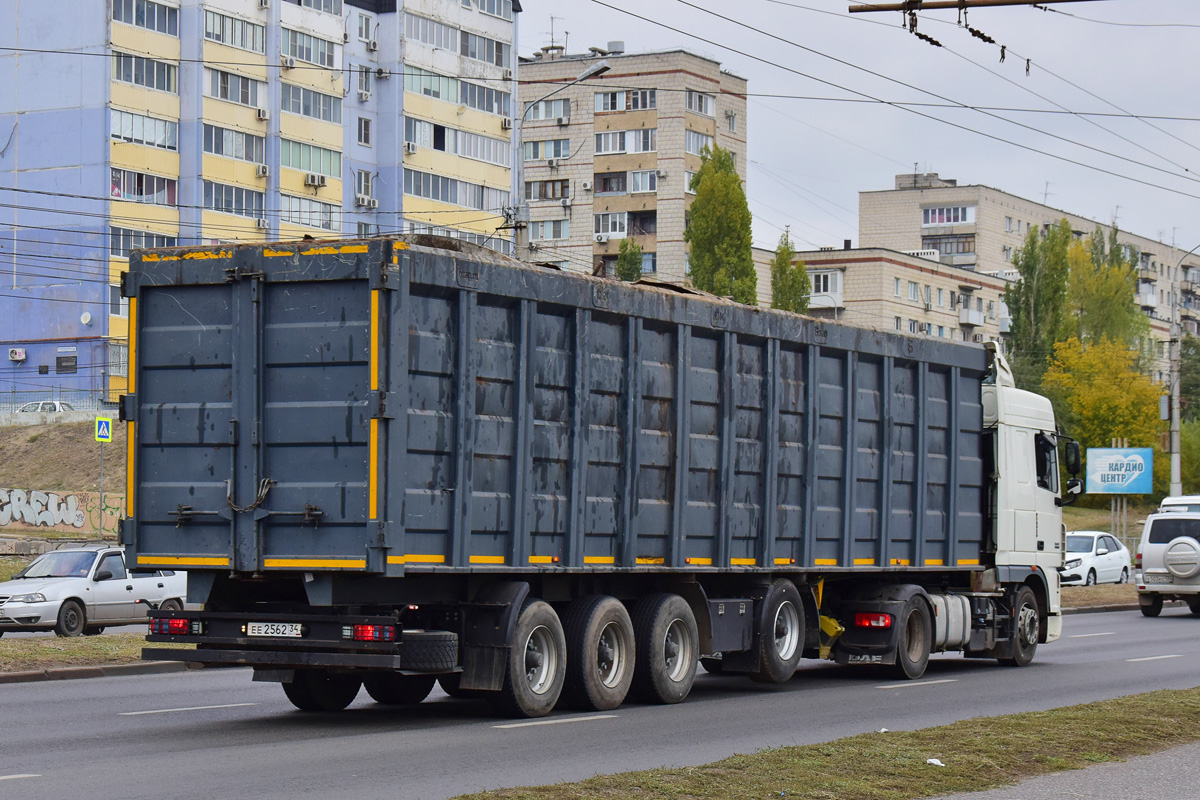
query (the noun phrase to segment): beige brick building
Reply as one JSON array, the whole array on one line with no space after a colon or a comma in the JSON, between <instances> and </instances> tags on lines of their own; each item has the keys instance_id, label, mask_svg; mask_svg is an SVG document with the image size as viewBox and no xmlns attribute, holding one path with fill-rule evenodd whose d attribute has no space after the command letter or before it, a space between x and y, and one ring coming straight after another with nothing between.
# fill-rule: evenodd
<instances>
[{"instance_id":1,"label":"beige brick building","mask_svg":"<svg viewBox=\"0 0 1200 800\"><path fill-rule=\"evenodd\" d=\"M621 42L583 54L564 54L561 47L548 47L519 63L519 107L524 173L519 190L527 202L528 219L518 212L517 257L586 273L614 267L621 239L632 236L643 250L643 271L666 281L682 281L686 275L685 214L693 196L687 188L693 174L700 168L702 147L714 143L733 152L739 175L746 180L746 80L721 70L718 62L680 50L633 54L624 53ZM571 82L601 59L608 61L609 71L554 93L555 82Z\"/></svg>"},{"instance_id":2,"label":"beige brick building","mask_svg":"<svg viewBox=\"0 0 1200 800\"><path fill-rule=\"evenodd\" d=\"M894 189L859 193L859 234L861 247L900 250L937 250L939 262L983 274L1016 277L1011 259L1031 228L1043 229L1065 217L1077 236L1086 236L1098 227L1094 221L986 186L978 185L960 186L953 180L939 178L937 174L896 175ZM1185 329L1196 334L1200 313L1200 254L1185 257L1185 250L1121 230L1119 240L1139 253L1138 303L1150 319L1153 336L1158 340L1160 363L1153 377L1163 381L1167 370L1166 349L1173 318ZM1099 225L1107 233L1111 226Z\"/></svg>"},{"instance_id":3,"label":"beige brick building","mask_svg":"<svg viewBox=\"0 0 1200 800\"><path fill-rule=\"evenodd\" d=\"M962 267L942 263L934 252L905 253L884 248L845 249L796 252L795 260L805 262L813 287L808 314L862 327L971 342L1000 341L1008 329L1008 315L1002 299L1007 281L999 276L981 274ZM770 264L775 252L755 247L754 255L759 278L760 305L770 304Z\"/></svg>"}]
</instances>

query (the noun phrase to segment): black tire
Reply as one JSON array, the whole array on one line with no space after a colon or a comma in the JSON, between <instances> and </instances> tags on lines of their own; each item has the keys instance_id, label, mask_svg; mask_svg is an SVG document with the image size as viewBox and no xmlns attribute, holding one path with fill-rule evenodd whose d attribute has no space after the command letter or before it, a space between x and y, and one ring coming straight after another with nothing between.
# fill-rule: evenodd
<instances>
[{"instance_id":1,"label":"black tire","mask_svg":"<svg viewBox=\"0 0 1200 800\"><path fill-rule=\"evenodd\" d=\"M567 666L563 697L573 706L582 710L605 711L619 707L629 693L636 661L634 629L628 611L618 598L597 595L578 598L569 605L563 620L567 652Z\"/></svg>"},{"instance_id":2,"label":"black tire","mask_svg":"<svg viewBox=\"0 0 1200 800\"><path fill-rule=\"evenodd\" d=\"M758 640L759 656L759 669L748 674L752 680L762 683L785 683L793 677L803 654L805 635L804 610L800 596L795 586L790 580L781 579L774 582L763 599Z\"/></svg>"},{"instance_id":3,"label":"black tire","mask_svg":"<svg viewBox=\"0 0 1200 800\"><path fill-rule=\"evenodd\" d=\"M461 689L461 685L462 673L450 673L437 676L437 681L444 692L451 697L461 699L471 699L481 697L488 693L480 690Z\"/></svg>"},{"instance_id":4,"label":"black tire","mask_svg":"<svg viewBox=\"0 0 1200 800\"><path fill-rule=\"evenodd\" d=\"M432 675L404 675L396 673L369 674L363 681L363 686L372 699L381 704L395 706L415 705L421 703L430 694L437 678Z\"/></svg>"},{"instance_id":5,"label":"black tire","mask_svg":"<svg viewBox=\"0 0 1200 800\"><path fill-rule=\"evenodd\" d=\"M699 659L700 664L708 674L719 675L724 673L723 661L721 658L707 657Z\"/></svg>"},{"instance_id":6,"label":"black tire","mask_svg":"<svg viewBox=\"0 0 1200 800\"><path fill-rule=\"evenodd\" d=\"M67 600L61 605L54 630L55 634L60 637L76 637L82 635L86 628L86 616L82 606L77 600Z\"/></svg>"},{"instance_id":7,"label":"black tire","mask_svg":"<svg viewBox=\"0 0 1200 800\"><path fill-rule=\"evenodd\" d=\"M1187 604L1192 615L1200 616L1200 597L1192 597L1187 599Z\"/></svg>"},{"instance_id":8,"label":"black tire","mask_svg":"<svg viewBox=\"0 0 1200 800\"><path fill-rule=\"evenodd\" d=\"M679 703L687 697L694 683L698 664L699 644L697 625L691 608L682 597L672 594L655 594L640 599L631 610L635 635L636 659L632 689L638 698L646 702L668 704Z\"/></svg>"},{"instance_id":9,"label":"black tire","mask_svg":"<svg viewBox=\"0 0 1200 800\"><path fill-rule=\"evenodd\" d=\"M437 672L443 672L454 669L458 664L458 638L457 633L446 631L406 630L401 632L401 640L398 648L401 659L401 668L407 670Z\"/></svg>"},{"instance_id":10,"label":"black tire","mask_svg":"<svg viewBox=\"0 0 1200 800\"><path fill-rule=\"evenodd\" d=\"M355 699L361 687L360 679L350 675L330 672L320 669L299 669L294 672L293 682L282 684L285 694L295 707L303 711L312 712L331 712L344 710Z\"/></svg>"},{"instance_id":11,"label":"black tire","mask_svg":"<svg viewBox=\"0 0 1200 800\"><path fill-rule=\"evenodd\" d=\"M103 633L105 629L103 626L96 626L87 628L83 632L83 636L94 636L99 635Z\"/></svg>"},{"instance_id":12,"label":"black tire","mask_svg":"<svg viewBox=\"0 0 1200 800\"><path fill-rule=\"evenodd\" d=\"M1118 584L1124 584L1128 583L1130 575L1129 570L1126 566L1123 570L1118 580Z\"/></svg>"},{"instance_id":13,"label":"black tire","mask_svg":"<svg viewBox=\"0 0 1200 800\"><path fill-rule=\"evenodd\" d=\"M166 611L181 611L183 607L181 602L176 599L168 599L160 603L159 610Z\"/></svg>"},{"instance_id":14,"label":"black tire","mask_svg":"<svg viewBox=\"0 0 1200 800\"><path fill-rule=\"evenodd\" d=\"M1089 586L1093 586L1097 584L1097 576L1095 570L1089 570L1089 571L1085 579L1085 585Z\"/></svg>"},{"instance_id":15,"label":"black tire","mask_svg":"<svg viewBox=\"0 0 1200 800\"><path fill-rule=\"evenodd\" d=\"M1010 666L1026 666L1034 660L1040 632L1040 613L1034 593L1028 586L1023 586L1016 594L1013 606L1014 630L1012 656L999 659L1000 663Z\"/></svg>"},{"instance_id":16,"label":"black tire","mask_svg":"<svg viewBox=\"0 0 1200 800\"><path fill-rule=\"evenodd\" d=\"M897 639L896 662L889 670L894 678L914 680L918 679L925 673L931 654L933 629L931 613L928 604L919 596L913 596L907 601L896 622L898 626Z\"/></svg>"},{"instance_id":17,"label":"black tire","mask_svg":"<svg viewBox=\"0 0 1200 800\"><path fill-rule=\"evenodd\" d=\"M504 683L497 699L498 710L507 716L531 718L545 716L553 710L561 694L565 680L566 666L566 645L564 632L558 615L550 605L540 600L527 600L521 611L512 637Z\"/></svg>"},{"instance_id":18,"label":"black tire","mask_svg":"<svg viewBox=\"0 0 1200 800\"><path fill-rule=\"evenodd\" d=\"M1139 596L1139 605L1141 613L1146 617L1158 617L1162 611L1163 605L1163 597L1159 594L1148 594Z\"/></svg>"}]
</instances>

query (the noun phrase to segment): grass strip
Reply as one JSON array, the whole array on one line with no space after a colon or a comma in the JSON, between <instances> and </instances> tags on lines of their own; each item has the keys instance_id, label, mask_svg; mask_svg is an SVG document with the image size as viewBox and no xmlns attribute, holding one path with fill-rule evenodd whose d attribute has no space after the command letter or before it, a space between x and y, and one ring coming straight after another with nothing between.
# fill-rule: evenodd
<instances>
[{"instance_id":1,"label":"grass strip","mask_svg":"<svg viewBox=\"0 0 1200 800\"><path fill-rule=\"evenodd\" d=\"M1164 690L1079 706L989 718L975 718L940 727L907 732L870 733L817 745L787 747L732 757L700 767L651 770L595 777L578 783L492 791L461 796L460 800L568 800L635 797L641 800L758 800L769 797L808 800L905 800L1002 787L1030 777L1151 753L1200 739L1200 688L1184 690ZM939 759L945 767L929 765L926 759Z\"/></svg>"},{"instance_id":2,"label":"grass strip","mask_svg":"<svg viewBox=\"0 0 1200 800\"><path fill-rule=\"evenodd\" d=\"M1112 605L1138 604L1136 585L1129 583L1124 584L1101 584L1093 586L1062 586L1062 608L1067 609L1083 608Z\"/></svg>"},{"instance_id":3,"label":"grass strip","mask_svg":"<svg viewBox=\"0 0 1200 800\"><path fill-rule=\"evenodd\" d=\"M54 636L6 637L0 640L0 672L36 670L69 666L73 667L106 665L141 662L141 649L146 645L144 628L131 627L129 631L98 636L63 638ZM191 648L195 645L156 643L155 647Z\"/></svg>"}]
</instances>

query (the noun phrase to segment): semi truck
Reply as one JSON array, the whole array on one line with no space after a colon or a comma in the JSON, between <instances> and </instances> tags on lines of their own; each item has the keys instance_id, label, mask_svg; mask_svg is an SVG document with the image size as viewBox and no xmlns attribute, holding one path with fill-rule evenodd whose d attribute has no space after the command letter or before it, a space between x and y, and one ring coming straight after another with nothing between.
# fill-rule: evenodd
<instances>
[{"instance_id":1,"label":"semi truck","mask_svg":"<svg viewBox=\"0 0 1200 800\"><path fill-rule=\"evenodd\" d=\"M561 706L610 711L628 698L671 704L687 698L699 668L776 683L792 680L801 658L818 658L919 679L933 653L954 652L1022 667L1061 632L1062 505L1080 492L1077 478L1060 490L1059 438L1050 401L1018 388L998 348L880 331L753 307L662 283L625 283L527 265L458 240L411 236L135 251L122 284L130 315L129 382L119 413L128 428L128 481L121 541L132 566L188 570L189 608L154 611L143 658L253 667L253 680L278 683L299 710L340 711L364 688L377 703L419 704L438 682L452 696L489 697L504 714L535 718ZM1064 448L1067 473L1078 472L1078 446Z\"/></svg>"}]
</instances>

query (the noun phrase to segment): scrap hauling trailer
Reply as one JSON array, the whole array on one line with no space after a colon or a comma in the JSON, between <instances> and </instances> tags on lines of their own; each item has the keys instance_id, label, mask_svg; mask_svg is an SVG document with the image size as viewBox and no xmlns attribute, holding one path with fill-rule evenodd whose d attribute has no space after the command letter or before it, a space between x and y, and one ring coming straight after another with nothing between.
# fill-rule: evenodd
<instances>
[{"instance_id":1,"label":"scrap hauling trailer","mask_svg":"<svg viewBox=\"0 0 1200 800\"><path fill-rule=\"evenodd\" d=\"M142 251L133 255L123 286L131 317L129 391L120 408L128 427L129 486L122 538L131 565L188 570L189 600L204 610L153 612L149 642L195 643L193 651L147 647L144 658L253 666L255 680L276 681L301 710L338 710L350 704L362 686L381 704L420 703L438 680L450 694L492 697L510 715L543 716L561 700L579 709L613 709L628 695L671 704L687 697L699 665L768 682L788 681L802 656L877 666L908 679L921 676L932 653L952 650L1022 666L1062 629L1058 572L1064 554L1056 429L1049 401L1015 388L1005 360L991 348L864 330L659 287L632 285L528 266L449 240L399 238ZM1066 447L1068 467L1077 469L1077 446Z\"/></svg>"}]
</instances>

